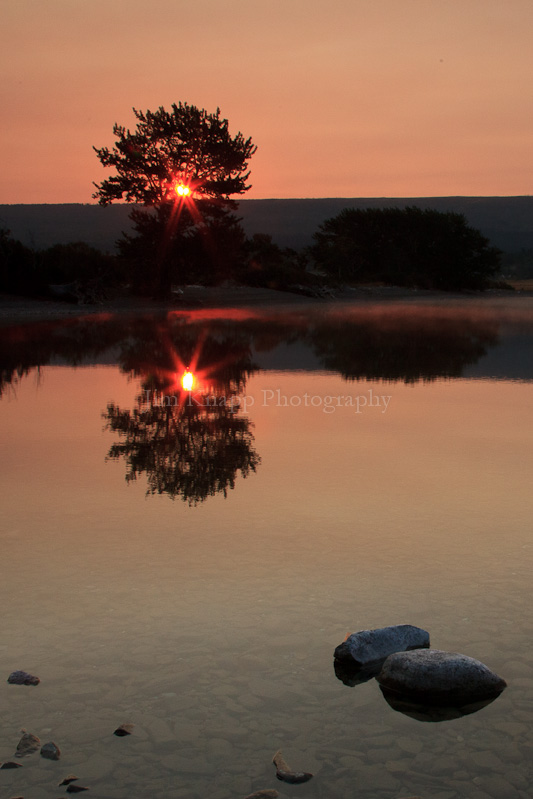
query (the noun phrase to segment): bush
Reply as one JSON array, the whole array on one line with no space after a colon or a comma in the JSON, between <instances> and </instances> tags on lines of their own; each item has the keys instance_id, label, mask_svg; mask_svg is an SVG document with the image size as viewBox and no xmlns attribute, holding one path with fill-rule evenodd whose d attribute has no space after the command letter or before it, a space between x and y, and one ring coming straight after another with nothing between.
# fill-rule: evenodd
<instances>
[{"instance_id":1,"label":"bush","mask_svg":"<svg viewBox=\"0 0 533 799\"><path fill-rule=\"evenodd\" d=\"M483 289L488 287L490 279L500 272L500 251L490 245L490 241L478 231L468 225L464 216L458 213L408 207L404 209L395 208L375 209L345 209L336 217L325 221L314 235L315 242L310 251L319 269L340 282L380 281L396 285L445 290Z\"/></svg>"}]
</instances>

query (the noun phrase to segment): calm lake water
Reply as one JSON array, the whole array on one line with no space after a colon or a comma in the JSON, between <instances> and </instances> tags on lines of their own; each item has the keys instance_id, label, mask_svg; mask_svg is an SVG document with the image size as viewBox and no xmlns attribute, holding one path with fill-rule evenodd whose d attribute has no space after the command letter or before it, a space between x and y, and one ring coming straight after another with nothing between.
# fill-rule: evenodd
<instances>
[{"instance_id":1,"label":"calm lake water","mask_svg":"<svg viewBox=\"0 0 533 799\"><path fill-rule=\"evenodd\" d=\"M72 772L95 798L237 799L261 788L277 788L281 797L330 798L512 799L533 794L533 537L533 303L519 297L510 300L305 306L271 313L254 308L186 312L134 319L109 315L1 330L2 632L0 643L2 727L0 761L12 760L22 728L61 747L61 761L51 762L35 754L0 775L0 796L55 798L66 791L57 784ZM350 688L335 676L332 651L350 632L404 622L428 629L433 647L467 654L484 662L509 683L500 697L477 713L437 723L420 721L390 708L374 680ZM305 786L279 783L271 759L278 747L295 770L314 772ZM4 681L17 668L40 676L38 687L13 686ZM180 389L179 380L188 366L197 378L191 394ZM125 721L135 724L131 737L114 737L113 730Z\"/></svg>"}]
</instances>

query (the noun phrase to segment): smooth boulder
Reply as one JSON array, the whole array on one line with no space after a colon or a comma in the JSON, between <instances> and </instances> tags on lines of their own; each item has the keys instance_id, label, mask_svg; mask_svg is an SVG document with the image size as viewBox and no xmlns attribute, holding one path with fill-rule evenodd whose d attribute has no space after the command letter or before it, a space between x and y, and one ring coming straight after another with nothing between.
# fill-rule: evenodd
<instances>
[{"instance_id":1,"label":"smooth boulder","mask_svg":"<svg viewBox=\"0 0 533 799\"><path fill-rule=\"evenodd\" d=\"M388 657L376 679L383 688L422 703L437 705L452 705L457 706L496 697L505 689L506 682L481 662L462 654L430 649L421 649L415 651L394 653Z\"/></svg>"},{"instance_id":2,"label":"smooth boulder","mask_svg":"<svg viewBox=\"0 0 533 799\"><path fill-rule=\"evenodd\" d=\"M343 643L336 647L334 657L338 660L351 662L359 668L375 662L385 660L390 654L429 646L430 641L428 632L415 626L404 624L369 630L363 630L349 635Z\"/></svg>"}]
</instances>

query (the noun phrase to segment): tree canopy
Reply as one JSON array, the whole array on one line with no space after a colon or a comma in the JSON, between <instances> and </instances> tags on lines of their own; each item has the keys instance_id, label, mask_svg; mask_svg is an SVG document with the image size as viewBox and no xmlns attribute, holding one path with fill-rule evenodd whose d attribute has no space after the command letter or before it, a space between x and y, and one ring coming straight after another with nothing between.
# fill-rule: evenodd
<instances>
[{"instance_id":1,"label":"tree canopy","mask_svg":"<svg viewBox=\"0 0 533 799\"><path fill-rule=\"evenodd\" d=\"M250 138L246 138L239 132L232 137L227 120L220 117L220 108L214 114L182 102L167 111L161 106L156 112L133 110L138 124L133 132L115 123L113 131L117 143L112 147L93 148L103 166L114 168L116 173L96 185L94 196L103 206L118 200L144 205L146 209L134 208L131 215L136 235L123 238L119 243L119 251L129 273L132 288L139 293L154 293L161 298L169 297L172 283L205 279L209 282L217 282L225 278L231 270L228 261L236 258L243 246L244 236L238 220L230 211L237 206L230 197L242 194L250 188L248 162L256 149Z\"/></svg>"},{"instance_id":2,"label":"tree canopy","mask_svg":"<svg viewBox=\"0 0 533 799\"><path fill-rule=\"evenodd\" d=\"M314 235L315 242L311 251L318 267L322 272L342 282L381 281L390 284L447 290L484 289L500 268L500 252L477 230L469 226L464 216L454 212L441 212L430 209L423 210L415 206L403 208L360 209L346 208L337 217L326 220Z\"/></svg>"},{"instance_id":3,"label":"tree canopy","mask_svg":"<svg viewBox=\"0 0 533 799\"><path fill-rule=\"evenodd\" d=\"M181 184L189 189L192 196L222 200L249 190L248 160L257 149L250 138L245 139L239 131L233 138L229 131L228 120L221 118L219 108L214 114L182 102L172 105L170 112L161 107L155 112L132 109L138 122L134 132L116 123L112 129L117 143L112 147L93 148L102 165L116 169L116 174L95 185L97 189L94 196L103 206L120 199L149 206L158 206L176 199L176 187Z\"/></svg>"}]
</instances>

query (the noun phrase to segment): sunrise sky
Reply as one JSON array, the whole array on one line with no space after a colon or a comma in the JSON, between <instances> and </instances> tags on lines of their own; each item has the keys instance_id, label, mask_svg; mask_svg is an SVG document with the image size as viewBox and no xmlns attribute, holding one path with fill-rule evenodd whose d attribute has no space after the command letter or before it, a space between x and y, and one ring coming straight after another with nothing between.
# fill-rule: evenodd
<instances>
[{"instance_id":1,"label":"sunrise sky","mask_svg":"<svg viewBox=\"0 0 533 799\"><path fill-rule=\"evenodd\" d=\"M533 0L150 0L4 0L2 4L2 125L0 131L1 174L0 203L92 202L93 183L111 174L101 166L91 146L113 145L113 122L135 127L131 106L145 110L183 101L214 111L218 105L232 130L252 137L258 149L250 164L252 188L246 198L352 197L531 194L533 182L533 46Z\"/></svg>"}]
</instances>

